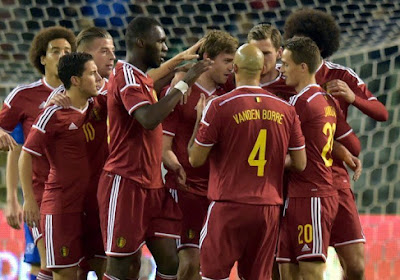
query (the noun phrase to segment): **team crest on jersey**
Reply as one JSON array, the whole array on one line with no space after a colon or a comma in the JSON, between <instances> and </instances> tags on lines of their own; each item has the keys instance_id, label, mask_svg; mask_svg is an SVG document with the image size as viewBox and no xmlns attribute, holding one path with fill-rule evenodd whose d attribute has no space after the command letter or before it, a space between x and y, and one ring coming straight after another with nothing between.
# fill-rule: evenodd
<instances>
[{"instance_id":1,"label":"team crest on jersey","mask_svg":"<svg viewBox=\"0 0 400 280\"><path fill-rule=\"evenodd\" d=\"M67 257L69 254L69 248L65 246L62 246L60 250L61 252L62 257Z\"/></svg>"},{"instance_id":2,"label":"team crest on jersey","mask_svg":"<svg viewBox=\"0 0 400 280\"><path fill-rule=\"evenodd\" d=\"M190 239L194 239L196 235L195 231L191 229L189 229L187 233L187 237Z\"/></svg>"},{"instance_id":3,"label":"team crest on jersey","mask_svg":"<svg viewBox=\"0 0 400 280\"><path fill-rule=\"evenodd\" d=\"M117 245L119 248L123 248L126 244L126 239L123 237L119 237L117 240Z\"/></svg>"},{"instance_id":4,"label":"team crest on jersey","mask_svg":"<svg viewBox=\"0 0 400 280\"><path fill-rule=\"evenodd\" d=\"M153 88L153 96L156 101L158 101L157 93Z\"/></svg>"},{"instance_id":5,"label":"team crest on jersey","mask_svg":"<svg viewBox=\"0 0 400 280\"><path fill-rule=\"evenodd\" d=\"M91 114L92 118L96 121L100 121L101 119L99 112L100 111L96 108L93 108Z\"/></svg>"}]
</instances>

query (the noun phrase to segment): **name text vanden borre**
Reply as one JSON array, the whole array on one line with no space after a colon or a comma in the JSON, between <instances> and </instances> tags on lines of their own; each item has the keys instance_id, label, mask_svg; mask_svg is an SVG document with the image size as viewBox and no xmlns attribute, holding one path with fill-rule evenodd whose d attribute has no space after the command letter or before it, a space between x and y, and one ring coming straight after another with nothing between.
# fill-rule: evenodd
<instances>
[{"instance_id":1,"label":"name text vanden borre","mask_svg":"<svg viewBox=\"0 0 400 280\"><path fill-rule=\"evenodd\" d=\"M273 110L259 109L248 109L233 115L233 118L237 124L252 120L260 120L258 119L273 121L281 125L284 117L284 114L278 112Z\"/></svg>"}]
</instances>

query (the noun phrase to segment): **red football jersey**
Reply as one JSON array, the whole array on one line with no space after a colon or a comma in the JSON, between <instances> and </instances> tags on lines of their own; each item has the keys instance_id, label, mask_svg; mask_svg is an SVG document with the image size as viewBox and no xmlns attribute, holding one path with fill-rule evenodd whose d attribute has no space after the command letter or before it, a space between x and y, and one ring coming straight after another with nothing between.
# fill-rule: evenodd
<instances>
[{"instance_id":1,"label":"red football jersey","mask_svg":"<svg viewBox=\"0 0 400 280\"><path fill-rule=\"evenodd\" d=\"M33 155L39 157L45 156L49 160L50 166L50 172L45 184L45 190L43 196L41 208L41 213L50 214L71 213L83 211L83 200L88 186L90 174L90 165L87 150L87 142L91 141L87 136L89 114L90 113L94 102L89 102L87 107L82 110L71 107L67 110L55 105L46 108L38 117L27 139L23 149Z\"/></svg>"},{"instance_id":2,"label":"red football jersey","mask_svg":"<svg viewBox=\"0 0 400 280\"><path fill-rule=\"evenodd\" d=\"M321 197L335 194L336 190L333 186L332 168L331 168L333 160L331 154L331 149L334 139L346 137L352 132L351 127L347 124L341 111L337 106L334 100L317 84L311 84L295 95L291 97L289 103L295 107L301 122L301 127L305 137L307 158L307 164L306 169L302 172L292 172L289 177L288 194L289 197Z\"/></svg>"},{"instance_id":3,"label":"red football jersey","mask_svg":"<svg viewBox=\"0 0 400 280\"><path fill-rule=\"evenodd\" d=\"M200 127L195 140L198 145L212 147L210 154L210 174L208 194L209 199L216 201L231 201L248 204L273 205L282 204L282 184L285 158L288 150L292 149L296 150L304 148L304 139L296 112L293 107L281 99L257 86L242 86L208 103L204 111Z\"/></svg>"},{"instance_id":4,"label":"red football jersey","mask_svg":"<svg viewBox=\"0 0 400 280\"><path fill-rule=\"evenodd\" d=\"M202 166L197 168L193 168L188 161L187 145L192 135L196 120L197 115L196 106L201 94L204 93L206 97L213 95L218 96L225 94L225 91L219 87L210 92L205 89L199 84L195 83L191 88L191 93L186 104L176 106L174 110L163 122L163 133L173 137L172 149L185 171L187 176L187 185L190 187L188 191L197 194L206 196L209 176L209 165L208 161ZM165 183L166 187L176 189L176 178L175 173L167 168L167 173L165 177L166 182ZM169 88L167 92L168 95Z\"/></svg>"},{"instance_id":5,"label":"red football jersey","mask_svg":"<svg viewBox=\"0 0 400 280\"><path fill-rule=\"evenodd\" d=\"M139 69L129 63L122 61L118 61L109 80L107 98L107 103L109 122L109 156L103 169L139 183L145 188L159 188L163 187L161 173L162 143L162 126L158 125L154 130L147 130L131 115L135 110L144 105L157 103L157 95L153 88L153 80Z\"/></svg>"},{"instance_id":6,"label":"red football jersey","mask_svg":"<svg viewBox=\"0 0 400 280\"><path fill-rule=\"evenodd\" d=\"M35 82L27 85L21 85L15 88L6 98L2 109L0 113L0 127L6 131L10 132L15 128L18 123L22 124L25 139L26 139L34 122L40 111L44 108L46 99L54 89L43 78ZM44 183L49 173L49 163L45 157L35 158L33 160L33 186L36 200L40 201L44 187Z\"/></svg>"},{"instance_id":7,"label":"red football jersey","mask_svg":"<svg viewBox=\"0 0 400 280\"><path fill-rule=\"evenodd\" d=\"M290 97L296 94L296 92L294 88L286 85L285 80L281 73L279 71L279 75L273 80L266 83L262 83L260 86L264 89L272 93L285 100L289 100ZM277 70L279 70L278 67Z\"/></svg>"}]
</instances>

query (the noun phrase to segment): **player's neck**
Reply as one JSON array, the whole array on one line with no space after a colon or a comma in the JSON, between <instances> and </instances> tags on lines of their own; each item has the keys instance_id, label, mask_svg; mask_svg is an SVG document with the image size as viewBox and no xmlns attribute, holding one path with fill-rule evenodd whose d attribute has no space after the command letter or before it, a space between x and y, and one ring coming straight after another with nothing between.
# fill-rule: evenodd
<instances>
[{"instance_id":1,"label":"player's neck","mask_svg":"<svg viewBox=\"0 0 400 280\"><path fill-rule=\"evenodd\" d=\"M214 80L210 77L208 72L205 72L198 78L196 82L202 86L205 89L210 92L215 89L217 85Z\"/></svg>"},{"instance_id":2,"label":"player's neck","mask_svg":"<svg viewBox=\"0 0 400 280\"><path fill-rule=\"evenodd\" d=\"M276 79L279 75L279 71L277 69L273 69L273 70L261 76L261 78L260 83L263 84L270 82Z\"/></svg>"},{"instance_id":3,"label":"player's neck","mask_svg":"<svg viewBox=\"0 0 400 280\"><path fill-rule=\"evenodd\" d=\"M53 88L56 88L62 84L61 80L55 75L46 74L45 73L44 78L47 84Z\"/></svg>"},{"instance_id":4,"label":"player's neck","mask_svg":"<svg viewBox=\"0 0 400 280\"><path fill-rule=\"evenodd\" d=\"M70 89L66 91L66 95L70 98L71 104L74 107L81 110L83 109L87 106L88 98L81 92L77 88L71 87Z\"/></svg>"},{"instance_id":5,"label":"player's neck","mask_svg":"<svg viewBox=\"0 0 400 280\"><path fill-rule=\"evenodd\" d=\"M236 87L247 86L260 86L260 79L258 78L251 77L239 75L235 75Z\"/></svg>"},{"instance_id":6,"label":"player's neck","mask_svg":"<svg viewBox=\"0 0 400 280\"><path fill-rule=\"evenodd\" d=\"M127 62L139 69L144 73L146 73L149 67L143 60L142 58L141 60L141 55L127 54L126 59Z\"/></svg>"},{"instance_id":7,"label":"player's neck","mask_svg":"<svg viewBox=\"0 0 400 280\"><path fill-rule=\"evenodd\" d=\"M300 79L300 83L295 87L295 89L297 93L301 92L304 88L311 84L316 84L316 82L315 75L308 75Z\"/></svg>"}]
</instances>

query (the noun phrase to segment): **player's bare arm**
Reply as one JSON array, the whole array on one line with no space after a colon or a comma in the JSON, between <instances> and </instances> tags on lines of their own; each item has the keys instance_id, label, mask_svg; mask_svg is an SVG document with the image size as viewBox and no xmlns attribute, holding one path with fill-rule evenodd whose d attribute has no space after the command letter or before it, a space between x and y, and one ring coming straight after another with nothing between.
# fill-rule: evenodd
<instances>
[{"instance_id":1,"label":"player's bare arm","mask_svg":"<svg viewBox=\"0 0 400 280\"><path fill-rule=\"evenodd\" d=\"M20 179L22 187L24 200L23 208L24 220L28 225L28 226L32 227L36 225L39 225L40 221L40 215L39 208L35 199L33 191L32 182L32 156L28 153L22 150L19 162L19 171Z\"/></svg>"},{"instance_id":2,"label":"player's bare arm","mask_svg":"<svg viewBox=\"0 0 400 280\"><path fill-rule=\"evenodd\" d=\"M210 69L213 61L208 59L205 59L195 64L186 74L182 81L181 85L177 84L171 91L171 92L156 103L151 105L143 106L134 111L133 115L140 124L146 129L151 130L157 127L173 109L190 86L192 86L199 76L203 73Z\"/></svg>"},{"instance_id":3,"label":"player's bare arm","mask_svg":"<svg viewBox=\"0 0 400 280\"><path fill-rule=\"evenodd\" d=\"M23 220L23 214L21 206L18 201L18 197L17 193L18 187L18 161L21 151L21 145L17 145L13 151L9 151L8 153L6 171L6 185L7 201L5 211L5 215L8 223L12 228L17 229L21 228L21 224Z\"/></svg>"},{"instance_id":4,"label":"player's bare arm","mask_svg":"<svg viewBox=\"0 0 400 280\"><path fill-rule=\"evenodd\" d=\"M17 144L11 135L10 136L7 132L0 128L0 150L4 151L8 151L8 150L12 151L17 145Z\"/></svg>"},{"instance_id":5,"label":"player's bare arm","mask_svg":"<svg viewBox=\"0 0 400 280\"><path fill-rule=\"evenodd\" d=\"M181 62L196 59L199 57L196 53L204 41L204 39L200 39L196 44L184 51L183 51L172 58L165 62L159 67L148 71L148 74L155 82L161 79L171 73L174 73L176 68Z\"/></svg>"},{"instance_id":6,"label":"player's bare arm","mask_svg":"<svg viewBox=\"0 0 400 280\"><path fill-rule=\"evenodd\" d=\"M285 168L290 169L288 170L300 172L304 170L307 164L306 150L304 149L300 149L302 150L291 150L287 155L285 161Z\"/></svg>"},{"instance_id":7,"label":"player's bare arm","mask_svg":"<svg viewBox=\"0 0 400 280\"><path fill-rule=\"evenodd\" d=\"M176 173L177 177L177 182L178 186L184 189L187 189L186 182L186 173L183 168L174 152L173 152L172 148L173 136L163 135L162 158L163 164L170 169Z\"/></svg>"},{"instance_id":8,"label":"player's bare arm","mask_svg":"<svg viewBox=\"0 0 400 280\"><path fill-rule=\"evenodd\" d=\"M345 162L348 167L351 168L354 172L353 177L353 181L357 181L361 174L362 170L362 165L361 161L348 150L345 146L340 143L336 141L334 141L333 147L332 154L335 158Z\"/></svg>"},{"instance_id":9,"label":"player's bare arm","mask_svg":"<svg viewBox=\"0 0 400 280\"><path fill-rule=\"evenodd\" d=\"M188 144L188 149L189 161L193 168L194 167L198 167L203 165L206 161L210 152L212 147L204 147L199 145L194 141L197 133L202 116L202 113L207 103L208 99L206 101L205 95L201 94L200 98L196 106L197 116L196 122L195 125L192 136Z\"/></svg>"}]
</instances>

